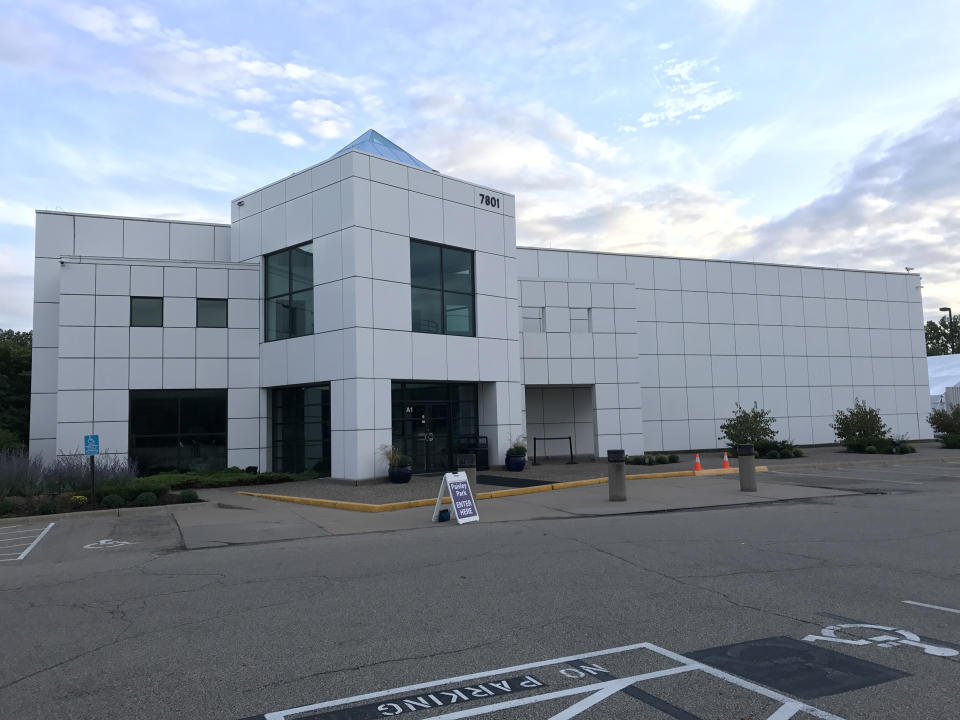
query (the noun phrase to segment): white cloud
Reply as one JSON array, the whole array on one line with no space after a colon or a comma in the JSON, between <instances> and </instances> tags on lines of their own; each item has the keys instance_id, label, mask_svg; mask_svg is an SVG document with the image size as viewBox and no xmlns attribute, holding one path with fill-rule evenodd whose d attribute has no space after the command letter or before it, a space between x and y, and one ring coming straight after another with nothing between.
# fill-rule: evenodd
<instances>
[{"instance_id":1,"label":"white cloud","mask_svg":"<svg viewBox=\"0 0 960 720\"><path fill-rule=\"evenodd\" d=\"M22 330L30 329L32 325L33 274L34 260L32 243L15 244L7 242L0 242L0 329L8 328Z\"/></svg>"},{"instance_id":2,"label":"white cloud","mask_svg":"<svg viewBox=\"0 0 960 720\"><path fill-rule=\"evenodd\" d=\"M140 11L129 9L122 13L117 12L100 5L83 5L75 3L55 3L50 6L60 18L77 29L88 33L101 40L116 43L126 43L138 41L145 31L152 31L157 27L156 19Z\"/></svg>"},{"instance_id":3,"label":"white cloud","mask_svg":"<svg viewBox=\"0 0 960 720\"><path fill-rule=\"evenodd\" d=\"M618 128L618 132L635 133L638 131L638 127L631 125L619 125Z\"/></svg>"},{"instance_id":4,"label":"white cloud","mask_svg":"<svg viewBox=\"0 0 960 720\"><path fill-rule=\"evenodd\" d=\"M702 0L705 4L718 11L736 16L742 16L748 13L758 4L758 0Z\"/></svg>"},{"instance_id":5,"label":"white cloud","mask_svg":"<svg viewBox=\"0 0 960 720\"><path fill-rule=\"evenodd\" d=\"M232 127L241 131L274 137L280 140L284 145L295 147L305 144L303 138L294 133L287 131L278 131L273 128L267 118L257 111L246 109L239 113L234 113L234 118L231 123Z\"/></svg>"},{"instance_id":6,"label":"white cloud","mask_svg":"<svg viewBox=\"0 0 960 720\"><path fill-rule=\"evenodd\" d=\"M41 64L51 65L60 80L67 77L112 92L143 92L169 102L183 103L200 102L216 117L226 119L234 129L264 134L292 147L304 143L297 133L273 127L289 119L291 101L315 94L326 96L351 112L356 104L366 108L377 106L376 90L380 81L364 75L341 75L301 61L271 58L242 45L219 45L188 36L179 29L164 26L154 14L132 7L113 8L94 4L54 2L32 7L37 13L47 7L51 16L36 18L43 25L56 29L58 20L100 42L80 41L69 33L62 33L57 44L42 42L42 51L32 49L32 43L6 44L2 39L23 27L23 21L0 20L0 61L25 66ZM321 137L336 137L350 128L345 124L316 121L309 126L310 132ZM255 112L243 107L252 104L260 106ZM31 29L32 37L43 38Z\"/></svg>"},{"instance_id":7,"label":"white cloud","mask_svg":"<svg viewBox=\"0 0 960 720\"><path fill-rule=\"evenodd\" d=\"M660 50L667 50L673 47L674 43L674 42L671 41L667 42L662 42L656 46Z\"/></svg>"},{"instance_id":8,"label":"white cloud","mask_svg":"<svg viewBox=\"0 0 960 720\"><path fill-rule=\"evenodd\" d=\"M297 100L290 104L290 111L293 118L301 122L311 134L324 139L332 139L342 137L351 132L352 125L348 118L348 112L344 107L328 99L317 98L310 100Z\"/></svg>"},{"instance_id":9,"label":"white cloud","mask_svg":"<svg viewBox=\"0 0 960 720\"><path fill-rule=\"evenodd\" d=\"M35 209L24 203L17 201L0 198L0 224L18 225L32 228L34 225Z\"/></svg>"},{"instance_id":10,"label":"white cloud","mask_svg":"<svg viewBox=\"0 0 960 720\"><path fill-rule=\"evenodd\" d=\"M250 88L238 88L234 90L233 94L239 101L247 104L262 103L272 100L273 96L264 89L256 87Z\"/></svg>"},{"instance_id":11,"label":"white cloud","mask_svg":"<svg viewBox=\"0 0 960 720\"><path fill-rule=\"evenodd\" d=\"M739 93L727 88L722 88L718 80L698 81L692 77L695 72L702 71L719 72L713 59L705 60L669 60L657 66L654 71L662 90L662 94L654 103L655 110L644 113L638 119L639 124L647 129L662 124L674 124L684 119L700 119L706 113L739 97Z\"/></svg>"}]
</instances>

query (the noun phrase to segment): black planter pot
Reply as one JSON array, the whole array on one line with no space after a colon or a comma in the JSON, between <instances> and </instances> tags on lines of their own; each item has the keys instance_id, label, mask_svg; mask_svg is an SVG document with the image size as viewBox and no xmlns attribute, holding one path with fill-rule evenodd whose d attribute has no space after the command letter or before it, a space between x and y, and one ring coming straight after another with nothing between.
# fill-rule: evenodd
<instances>
[{"instance_id":1,"label":"black planter pot","mask_svg":"<svg viewBox=\"0 0 960 720\"><path fill-rule=\"evenodd\" d=\"M388 467L388 476L391 482L399 484L403 483L407 483L410 481L412 474L412 466L394 467Z\"/></svg>"},{"instance_id":2,"label":"black planter pot","mask_svg":"<svg viewBox=\"0 0 960 720\"><path fill-rule=\"evenodd\" d=\"M525 456L519 455L505 455L505 466L508 471L520 472L525 468Z\"/></svg>"}]
</instances>

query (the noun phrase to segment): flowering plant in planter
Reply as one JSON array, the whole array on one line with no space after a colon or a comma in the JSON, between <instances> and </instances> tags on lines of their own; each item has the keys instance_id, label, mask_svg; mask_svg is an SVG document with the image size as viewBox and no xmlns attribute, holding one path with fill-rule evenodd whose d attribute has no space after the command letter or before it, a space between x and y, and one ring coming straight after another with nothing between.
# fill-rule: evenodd
<instances>
[{"instance_id":1,"label":"flowering plant in planter","mask_svg":"<svg viewBox=\"0 0 960 720\"><path fill-rule=\"evenodd\" d=\"M396 446L384 444L379 449L380 453L388 465L388 476L392 483L405 483L410 481L412 474L412 460L410 456L403 454Z\"/></svg>"},{"instance_id":2,"label":"flowering plant in planter","mask_svg":"<svg viewBox=\"0 0 960 720\"><path fill-rule=\"evenodd\" d=\"M520 436L514 440L510 447L506 450L505 465L508 470L515 471L522 471L525 466L525 458L527 453L527 449L524 436Z\"/></svg>"}]
</instances>

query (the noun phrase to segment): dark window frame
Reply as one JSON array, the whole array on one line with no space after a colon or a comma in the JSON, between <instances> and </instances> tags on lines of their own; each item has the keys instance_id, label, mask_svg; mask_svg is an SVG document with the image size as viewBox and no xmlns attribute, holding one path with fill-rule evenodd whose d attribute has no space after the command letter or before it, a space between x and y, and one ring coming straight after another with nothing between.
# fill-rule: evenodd
<instances>
[{"instance_id":1,"label":"dark window frame","mask_svg":"<svg viewBox=\"0 0 960 720\"><path fill-rule=\"evenodd\" d=\"M318 471L321 476L329 476L331 471L332 448L331 443L331 399L330 382L297 386L283 386L270 388L271 444L272 468L274 472L302 472L308 470ZM320 429L320 439L307 439L307 429ZM318 462L308 467L307 458L316 459L316 450L321 452Z\"/></svg>"},{"instance_id":2,"label":"dark window frame","mask_svg":"<svg viewBox=\"0 0 960 720\"><path fill-rule=\"evenodd\" d=\"M294 274L290 260L294 251L310 246L311 259L313 255L313 240L264 255L263 276L263 306L264 318L263 342L272 342L315 334L315 321L313 309L314 292L312 264L310 271L310 279L308 287L294 290ZM286 269L287 279L285 292L270 294L269 287L271 278L268 267L270 261L283 255L287 256ZM308 315L309 321L304 323L303 333L294 331L297 308L293 305L293 297L309 293L310 301ZM288 332L280 336L276 336L281 330L271 318L271 305L285 299L288 315L287 322Z\"/></svg>"},{"instance_id":3,"label":"dark window frame","mask_svg":"<svg viewBox=\"0 0 960 720\"><path fill-rule=\"evenodd\" d=\"M228 318L229 314L228 305L228 300L224 298L202 298L198 297L196 300L196 328L224 328L228 327ZM223 313L223 324L201 324L201 312L200 310L201 303L212 303L214 302L222 305Z\"/></svg>"},{"instance_id":4,"label":"dark window frame","mask_svg":"<svg viewBox=\"0 0 960 720\"><path fill-rule=\"evenodd\" d=\"M136 458L143 457L141 470L154 471L200 469L195 467L196 462L215 465L214 469L226 469L228 434L228 391L224 388L212 389L130 390L128 394L129 421L128 426L129 456ZM219 405L216 418L183 408L185 404L214 401ZM157 462L155 458L148 459L151 449L165 449L168 453L168 462ZM158 403L165 403L172 416L165 417L158 410ZM197 427L197 422L214 421L214 426ZM173 422L164 426L164 420ZM193 458L202 458L194 463Z\"/></svg>"},{"instance_id":5,"label":"dark window frame","mask_svg":"<svg viewBox=\"0 0 960 720\"><path fill-rule=\"evenodd\" d=\"M415 245L437 248L439 252L440 260L439 274L440 278L440 288L415 283L412 272L411 273L411 299L415 290L440 293L440 325L436 331L411 326L413 332L428 334L436 334L463 337L476 337L477 330L476 307L476 275L475 252L469 249L435 243L410 237L411 271L413 267L413 249ZM455 288L447 289L447 276L444 259L445 252L462 254L469 257L470 265L470 289L468 294L463 289ZM468 332L451 332L448 327L448 320L447 297L469 297L470 328Z\"/></svg>"},{"instance_id":6,"label":"dark window frame","mask_svg":"<svg viewBox=\"0 0 960 720\"><path fill-rule=\"evenodd\" d=\"M130 327L164 327L164 298L161 296L131 296L129 309L130 313L129 323ZM160 314L159 319L159 323L149 323L135 322L135 314L134 307L137 301L159 301Z\"/></svg>"}]
</instances>

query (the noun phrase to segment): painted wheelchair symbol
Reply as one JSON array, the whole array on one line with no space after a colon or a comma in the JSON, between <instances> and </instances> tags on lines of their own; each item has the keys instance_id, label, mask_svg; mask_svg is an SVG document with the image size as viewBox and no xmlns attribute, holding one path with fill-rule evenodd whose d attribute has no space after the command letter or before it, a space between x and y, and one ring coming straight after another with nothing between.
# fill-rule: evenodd
<instances>
[{"instance_id":1,"label":"painted wheelchair symbol","mask_svg":"<svg viewBox=\"0 0 960 720\"><path fill-rule=\"evenodd\" d=\"M121 541L110 539L105 539L84 545L84 549L105 549L117 547L134 544L138 544L135 542Z\"/></svg>"},{"instance_id":2,"label":"painted wheelchair symbol","mask_svg":"<svg viewBox=\"0 0 960 720\"><path fill-rule=\"evenodd\" d=\"M808 635L803 638L804 641L815 642L820 641L860 646L869 645L875 643L880 647L888 648L902 646L909 646L921 648L927 654L942 657L950 657L957 656L960 652L954 649L941 647L922 642L919 636L909 631L892 627L869 624L839 624L823 628L820 635ZM852 629L861 628L884 631L897 634L881 634L869 638L849 639L837 637L837 631Z\"/></svg>"}]
</instances>

